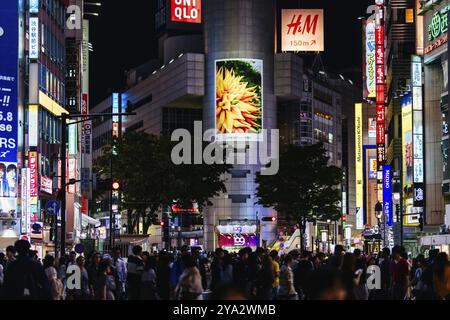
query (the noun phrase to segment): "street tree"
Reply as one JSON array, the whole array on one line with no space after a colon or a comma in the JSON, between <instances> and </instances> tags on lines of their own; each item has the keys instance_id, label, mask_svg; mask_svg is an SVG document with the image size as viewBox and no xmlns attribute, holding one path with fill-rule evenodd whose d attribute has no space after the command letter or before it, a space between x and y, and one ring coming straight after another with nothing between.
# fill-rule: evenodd
<instances>
[{"instance_id":1,"label":"street tree","mask_svg":"<svg viewBox=\"0 0 450 320\"><path fill-rule=\"evenodd\" d=\"M177 204L184 208L188 208L196 202L201 209L210 204L209 199L226 190L222 175L229 169L224 165L190 165L186 164L176 165L171 161L171 152L173 144L167 137L151 135L143 132L127 132L120 138L115 139L114 143L104 148L102 156L96 160L95 167L98 174L106 178L111 176L112 167L112 178L120 182L121 188L121 198L120 207L128 211L128 232L134 232L140 218L143 222L144 234L155 220L159 210L169 207L173 204Z\"/></svg>"},{"instance_id":2,"label":"street tree","mask_svg":"<svg viewBox=\"0 0 450 320\"><path fill-rule=\"evenodd\" d=\"M305 232L307 222L324 221L330 220L335 222L341 218L340 201L340 191L339 187L342 180L342 171L338 168L329 164L329 159L322 143L303 147L292 145L286 146L280 155L280 166L278 174L270 176L257 174L256 180L258 184L257 191L258 203L266 207L273 207L284 219L299 224L301 235L301 248L304 249L304 241L303 236Z\"/></svg>"}]
</instances>

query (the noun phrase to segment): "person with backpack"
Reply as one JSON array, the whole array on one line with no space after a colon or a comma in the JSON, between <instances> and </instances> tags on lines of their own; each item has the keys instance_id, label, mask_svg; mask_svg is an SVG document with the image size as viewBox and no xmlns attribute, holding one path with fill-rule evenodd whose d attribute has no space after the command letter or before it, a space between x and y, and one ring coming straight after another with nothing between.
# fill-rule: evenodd
<instances>
[{"instance_id":1,"label":"person with backpack","mask_svg":"<svg viewBox=\"0 0 450 320\"><path fill-rule=\"evenodd\" d=\"M2 290L2 296L4 300L51 300L52 297L48 280L43 268L41 264L29 257L30 247L31 247L29 242L25 240L19 240L15 243L14 248L18 255L16 259L8 265L5 275L4 284Z\"/></svg>"}]
</instances>

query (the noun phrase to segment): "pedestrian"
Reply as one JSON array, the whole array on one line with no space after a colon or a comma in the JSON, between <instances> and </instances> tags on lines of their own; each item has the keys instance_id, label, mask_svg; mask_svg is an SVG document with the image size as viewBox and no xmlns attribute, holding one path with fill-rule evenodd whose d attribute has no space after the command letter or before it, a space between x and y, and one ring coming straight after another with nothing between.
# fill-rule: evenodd
<instances>
[{"instance_id":1,"label":"pedestrian","mask_svg":"<svg viewBox=\"0 0 450 320\"><path fill-rule=\"evenodd\" d=\"M310 256L308 252L306 250L300 254L299 260L296 267L293 272L294 272L294 286L298 295L300 300L306 299L306 288L309 278L314 270L313 263L309 259ZM320 263L318 263L318 268L323 265Z\"/></svg>"},{"instance_id":2,"label":"pedestrian","mask_svg":"<svg viewBox=\"0 0 450 320\"><path fill-rule=\"evenodd\" d=\"M97 279L95 283L94 292L94 300L115 300L114 293L115 287L111 269L110 264L112 263L107 259L102 259L98 267L97 274Z\"/></svg>"},{"instance_id":3,"label":"pedestrian","mask_svg":"<svg viewBox=\"0 0 450 320\"><path fill-rule=\"evenodd\" d=\"M409 275L409 264L406 259L402 255L403 251L404 253L404 248L398 245L393 247L392 252L392 260L390 268L391 274L391 295L394 300L402 300L410 298L409 290L410 286Z\"/></svg>"},{"instance_id":4,"label":"pedestrian","mask_svg":"<svg viewBox=\"0 0 450 320\"><path fill-rule=\"evenodd\" d=\"M64 287L62 282L57 276L57 272L55 266L55 259L54 257L50 255L46 255L44 259L43 264L44 270L48 280L53 300L63 300L64 292Z\"/></svg>"},{"instance_id":5,"label":"pedestrian","mask_svg":"<svg viewBox=\"0 0 450 320\"><path fill-rule=\"evenodd\" d=\"M88 271L85 266L85 258L81 255L76 258L76 263L80 271L81 276L80 283L80 287L78 288L67 290L66 296L66 300L88 300L92 298L90 290L89 279Z\"/></svg>"},{"instance_id":6,"label":"pedestrian","mask_svg":"<svg viewBox=\"0 0 450 320\"><path fill-rule=\"evenodd\" d=\"M1 252L0 255L0 291L4 281L4 267L6 263L5 254Z\"/></svg>"},{"instance_id":7,"label":"pedestrian","mask_svg":"<svg viewBox=\"0 0 450 320\"><path fill-rule=\"evenodd\" d=\"M251 287L251 280L249 261L249 255L252 253L251 248L247 247L239 251L238 259L235 263L233 267L233 281L236 286L244 293L246 297L250 297Z\"/></svg>"},{"instance_id":8,"label":"pedestrian","mask_svg":"<svg viewBox=\"0 0 450 320\"><path fill-rule=\"evenodd\" d=\"M427 266L422 275L422 279L424 286L424 294L423 299L426 300L434 300L438 298L435 293L433 280L434 276L434 273L435 261L439 253L439 249L433 249L429 251L429 256L427 260L425 262Z\"/></svg>"},{"instance_id":9,"label":"pedestrian","mask_svg":"<svg viewBox=\"0 0 450 320\"><path fill-rule=\"evenodd\" d=\"M196 262L196 265L200 272L202 279L202 283L203 289L207 289L207 260L201 255L199 247L194 247L191 253L194 258Z\"/></svg>"},{"instance_id":10,"label":"pedestrian","mask_svg":"<svg viewBox=\"0 0 450 320\"><path fill-rule=\"evenodd\" d=\"M101 261L101 256L99 252L94 252L91 256L91 262L87 270L88 272L90 291L92 298L94 298L99 295L98 294L95 289L99 287L98 283L100 274L99 269Z\"/></svg>"},{"instance_id":11,"label":"pedestrian","mask_svg":"<svg viewBox=\"0 0 450 320\"><path fill-rule=\"evenodd\" d=\"M196 266L194 258L190 255L183 255L183 263L185 267L183 272L175 289L175 296L177 300L203 300L202 293L203 293L201 280L201 276L200 272Z\"/></svg>"},{"instance_id":12,"label":"pedestrian","mask_svg":"<svg viewBox=\"0 0 450 320\"><path fill-rule=\"evenodd\" d=\"M137 245L132 248L132 254L128 257L127 274L127 282L128 300L140 300L142 275L144 268L143 254L142 247Z\"/></svg>"},{"instance_id":13,"label":"pedestrian","mask_svg":"<svg viewBox=\"0 0 450 320\"><path fill-rule=\"evenodd\" d=\"M381 290L378 297L377 296L378 300L388 300L390 297L391 277L390 269L391 261L391 252L389 248L385 247L382 251L381 257L379 259L378 264L380 268L381 276Z\"/></svg>"},{"instance_id":14,"label":"pedestrian","mask_svg":"<svg viewBox=\"0 0 450 320\"><path fill-rule=\"evenodd\" d=\"M272 265L274 276L273 275L272 293L272 297L274 300L278 296L278 292L280 281L280 268L278 251L274 250L272 250L269 255L272 260Z\"/></svg>"},{"instance_id":15,"label":"pedestrian","mask_svg":"<svg viewBox=\"0 0 450 320\"><path fill-rule=\"evenodd\" d=\"M127 268L126 263L121 256L121 252L120 247L114 247L112 251L113 259L113 263L112 268L113 266L114 271L116 286L116 293L115 295L117 300L123 300L125 297L125 292L127 272Z\"/></svg>"},{"instance_id":16,"label":"pedestrian","mask_svg":"<svg viewBox=\"0 0 450 320\"><path fill-rule=\"evenodd\" d=\"M157 300L156 287L157 276L156 273L156 256L148 256L145 260L144 265L144 269L142 274L141 293L141 300Z\"/></svg>"},{"instance_id":17,"label":"pedestrian","mask_svg":"<svg viewBox=\"0 0 450 320\"><path fill-rule=\"evenodd\" d=\"M313 271L308 281L307 290L307 294L308 300L345 300L347 294L341 278L339 275L338 271L333 269L321 268Z\"/></svg>"},{"instance_id":18,"label":"pedestrian","mask_svg":"<svg viewBox=\"0 0 450 320\"><path fill-rule=\"evenodd\" d=\"M345 252L345 248L341 245L337 245L335 246L334 255L332 255L328 261L327 266L332 269L336 271L340 270Z\"/></svg>"},{"instance_id":19,"label":"pedestrian","mask_svg":"<svg viewBox=\"0 0 450 320\"><path fill-rule=\"evenodd\" d=\"M14 260L15 262L16 251L14 247L15 246L9 246L7 247L5 252L6 256L6 260L4 265L4 269L6 272L6 268L7 270L9 264L11 264Z\"/></svg>"},{"instance_id":20,"label":"pedestrian","mask_svg":"<svg viewBox=\"0 0 450 320\"><path fill-rule=\"evenodd\" d=\"M170 271L171 273L170 264L170 260L168 252L162 251L159 255L159 259L157 264L156 275L156 288L158 296L162 300L170 300L170 293L171 289L170 284Z\"/></svg>"},{"instance_id":21,"label":"pedestrian","mask_svg":"<svg viewBox=\"0 0 450 320\"><path fill-rule=\"evenodd\" d=\"M233 258L231 254L227 253L224 256L223 262L221 270L220 281L220 286L228 285L232 282L233 278Z\"/></svg>"},{"instance_id":22,"label":"pedestrian","mask_svg":"<svg viewBox=\"0 0 450 320\"><path fill-rule=\"evenodd\" d=\"M211 264L211 278L210 289L211 291L215 291L217 287L221 285L221 279L225 254L224 250L220 248L216 248L213 260Z\"/></svg>"},{"instance_id":23,"label":"pedestrian","mask_svg":"<svg viewBox=\"0 0 450 320\"><path fill-rule=\"evenodd\" d=\"M448 260L448 256L446 252L442 252L437 255L435 262L433 280L434 288L437 299L442 300L450 300L450 264Z\"/></svg>"},{"instance_id":24,"label":"pedestrian","mask_svg":"<svg viewBox=\"0 0 450 320\"><path fill-rule=\"evenodd\" d=\"M170 279L171 285L171 289L174 290L178 284L179 278L183 272L185 267L183 264L183 257L188 254L188 247L184 244L180 249L180 253L176 258L171 267Z\"/></svg>"},{"instance_id":25,"label":"pedestrian","mask_svg":"<svg viewBox=\"0 0 450 320\"><path fill-rule=\"evenodd\" d=\"M294 286L294 275L292 269L293 261L293 257L289 254L285 256L283 265L281 269L280 278L280 283L278 295L278 298L282 300L298 300L298 296Z\"/></svg>"},{"instance_id":26,"label":"pedestrian","mask_svg":"<svg viewBox=\"0 0 450 320\"><path fill-rule=\"evenodd\" d=\"M8 300L51 300L52 297L46 275L41 264L31 258L29 254L30 250L30 243L25 240L19 240L15 242L14 248L18 255L16 259L9 264L5 272L3 290L3 299Z\"/></svg>"},{"instance_id":27,"label":"pedestrian","mask_svg":"<svg viewBox=\"0 0 450 320\"><path fill-rule=\"evenodd\" d=\"M425 257L422 255L418 255L415 261L414 270L412 279L411 283L413 290L413 296L414 296L416 300L422 300L424 296L425 288L424 282L423 282L422 278L425 268L426 270L426 266Z\"/></svg>"},{"instance_id":28,"label":"pedestrian","mask_svg":"<svg viewBox=\"0 0 450 320\"><path fill-rule=\"evenodd\" d=\"M266 254L262 259L261 269L257 273L255 284L256 292L256 298L259 300L271 300L273 297L273 289L274 277L275 273L274 273L272 260L270 256Z\"/></svg>"},{"instance_id":29,"label":"pedestrian","mask_svg":"<svg viewBox=\"0 0 450 320\"><path fill-rule=\"evenodd\" d=\"M340 270L342 277L343 284L346 290L347 294L346 299L349 300L364 300L356 294L357 288L360 284L361 278L363 271L364 270L360 269L356 270L356 259L354 254L350 253L346 253L343 258L342 265Z\"/></svg>"}]
</instances>

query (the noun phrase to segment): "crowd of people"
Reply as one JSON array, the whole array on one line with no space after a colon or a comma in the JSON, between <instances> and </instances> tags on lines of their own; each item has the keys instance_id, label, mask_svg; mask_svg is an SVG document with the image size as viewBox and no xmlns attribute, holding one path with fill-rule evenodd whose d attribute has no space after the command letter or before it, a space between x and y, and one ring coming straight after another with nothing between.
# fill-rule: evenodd
<instances>
[{"instance_id":1,"label":"crowd of people","mask_svg":"<svg viewBox=\"0 0 450 320\"><path fill-rule=\"evenodd\" d=\"M379 255L367 254L358 249L348 253L342 246L336 245L333 255L294 250L286 254L259 248L254 251L249 248L244 248L234 254L218 248L212 253L206 254L197 248L182 247L176 255L166 251L155 253L144 252L141 246L133 246L131 255L124 259L118 246L108 253L93 252L87 256L73 252L59 259L49 255L40 261L28 242L20 240L0 254L0 299L13 300L198 300L206 299L217 300L400 300L408 299L427 300L444 300L450 298L450 263L446 253L431 249L427 258L422 255L410 260L403 248L397 245L391 250L385 247ZM72 271L76 265L80 276L75 287L68 285ZM373 281L373 270L381 272L377 280Z\"/></svg>"}]
</instances>

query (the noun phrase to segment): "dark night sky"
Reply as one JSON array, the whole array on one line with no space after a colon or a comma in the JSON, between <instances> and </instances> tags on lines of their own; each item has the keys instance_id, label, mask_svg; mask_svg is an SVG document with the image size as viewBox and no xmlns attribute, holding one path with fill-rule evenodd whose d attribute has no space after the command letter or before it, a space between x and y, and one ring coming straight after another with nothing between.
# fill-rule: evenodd
<instances>
[{"instance_id":1,"label":"dark night sky","mask_svg":"<svg viewBox=\"0 0 450 320\"><path fill-rule=\"evenodd\" d=\"M107 96L110 92L122 89L125 82L124 71L137 66L157 56L157 43L154 35L153 10L155 0L129 0L125 1L109 0L103 0L100 16L92 19L90 37L94 47L94 52L91 56L91 73L90 77L91 85L91 105L95 105ZM277 0L286 8L294 8L300 6L304 8L323 8L325 12L325 51L322 56L325 67L334 71L344 71L350 69L361 68L361 21L356 19L365 13L367 6L373 3L373 0Z\"/></svg>"}]
</instances>

